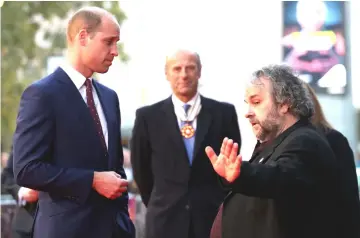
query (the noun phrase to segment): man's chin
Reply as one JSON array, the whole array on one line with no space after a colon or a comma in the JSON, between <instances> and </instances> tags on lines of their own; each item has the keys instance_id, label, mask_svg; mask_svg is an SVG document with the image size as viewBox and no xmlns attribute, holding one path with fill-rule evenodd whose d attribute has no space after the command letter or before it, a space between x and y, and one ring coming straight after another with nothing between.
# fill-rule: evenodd
<instances>
[{"instance_id":1,"label":"man's chin","mask_svg":"<svg viewBox=\"0 0 360 238\"><path fill-rule=\"evenodd\" d=\"M96 71L98 73L103 74L108 72L109 71L109 67L105 68L103 68Z\"/></svg>"},{"instance_id":2,"label":"man's chin","mask_svg":"<svg viewBox=\"0 0 360 238\"><path fill-rule=\"evenodd\" d=\"M255 136L257 140L262 141L263 140L263 136L261 132L262 131L256 130L258 131L253 130Z\"/></svg>"},{"instance_id":3,"label":"man's chin","mask_svg":"<svg viewBox=\"0 0 360 238\"><path fill-rule=\"evenodd\" d=\"M257 139L261 134L261 132L258 128L252 127L253 134L254 134Z\"/></svg>"}]
</instances>

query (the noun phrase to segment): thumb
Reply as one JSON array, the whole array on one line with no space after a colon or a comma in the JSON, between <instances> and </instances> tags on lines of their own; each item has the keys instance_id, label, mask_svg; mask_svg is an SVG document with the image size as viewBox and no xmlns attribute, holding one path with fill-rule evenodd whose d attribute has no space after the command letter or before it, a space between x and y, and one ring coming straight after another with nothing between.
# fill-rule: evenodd
<instances>
[{"instance_id":1,"label":"thumb","mask_svg":"<svg viewBox=\"0 0 360 238\"><path fill-rule=\"evenodd\" d=\"M209 146L208 146L205 148L205 152L208 157L213 165L214 164L215 164L218 158L216 154L213 149Z\"/></svg>"},{"instance_id":2,"label":"thumb","mask_svg":"<svg viewBox=\"0 0 360 238\"><path fill-rule=\"evenodd\" d=\"M119 173L113 172L116 177L121 178L121 175L117 174Z\"/></svg>"}]
</instances>

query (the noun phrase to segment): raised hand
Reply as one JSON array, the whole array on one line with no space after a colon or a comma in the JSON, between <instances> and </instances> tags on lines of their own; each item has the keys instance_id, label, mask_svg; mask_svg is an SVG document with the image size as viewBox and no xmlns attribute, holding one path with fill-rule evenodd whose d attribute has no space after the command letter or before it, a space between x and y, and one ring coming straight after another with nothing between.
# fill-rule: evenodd
<instances>
[{"instance_id":1,"label":"raised hand","mask_svg":"<svg viewBox=\"0 0 360 238\"><path fill-rule=\"evenodd\" d=\"M219 155L217 156L213 149L209 146L204 149L208 157L209 158L214 169L221 177L225 178L228 182L232 182L240 175L240 171L242 159L241 155L236 155L239 147L237 143L233 143L233 140L226 138L224 138Z\"/></svg>"}]
</instances>

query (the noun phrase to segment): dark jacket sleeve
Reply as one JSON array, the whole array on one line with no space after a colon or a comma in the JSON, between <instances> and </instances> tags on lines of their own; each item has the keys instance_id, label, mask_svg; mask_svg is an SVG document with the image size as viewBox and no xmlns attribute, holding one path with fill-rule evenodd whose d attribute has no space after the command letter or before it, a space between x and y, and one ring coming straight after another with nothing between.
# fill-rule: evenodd
<instances>
[{"instance_id":1,"label":"dark jacket sleeve","mask_svg":"<svg viewBox=\"0 0 360 238\"><path fill-rule=\"evenodd\" d=\"M136 112L136 117L133 130L131 142L131 160L133 171L134 179L139 189L142 200L145 206L149 205L148 204L153 187L153 177L151 169L151 151L145 118L144 119L143 110L145 109L138 109Z\"/></svg>"},{"instance_id":2,"label":"dark jacket sleeve","mask_svg":"<svg viewBox=\"0 0 360 238\"><path fill-rule=\"evenodd\" d=\"M331 172L335 171L335 159L330 150L328 158L320 157L317 151L323 149L317 148L319 141L311 135L304 134L293 138L289 142L283 149L275 161L269 164L255 164L244 161L242 162L240 175L231 185L234 192L238 192L250 196L265 198L281 198L291 195L311 193L319 191L324 184L334 182L331 178Z\"/></svg>"},{"instance_id":3,"label":"dark jacket sleeve","mask_svg":"<svg viewBox=\"0 0 360 238\"><path fill-rule=\"evenodd\" d=\"M232 104L229 111L230 117L229 125L227 127L227 131L226 136L231 139L233 139L233 141L239 144L239 150L240 152L241 144L241 137L239 125L238 118L235 108Z\"/></svg>"},{"instance_id":4,"label":"dark jacket sleeve","mask_svg":"<svg viewBox=\"0 0 360 238\"><path fill-rule=\"evenodd\" d=\"M1 177L2 181L2 185L4 189L7 193L11 194L14 199L17 200L18 200L18 192L20 188L20 186L16 184L15 179L14 181L13 164L13 155L12 150L9 155L9 156L6 167L3 169Z\"/></svg>"},{"instance_id":5,"label":"dark jacket sleeve","mask_svg":"<svg viewBox=\"0 0 360 238\"><path fill-rule=\"evenodd\" d=\"M93 171L89 170L74 168L64 168L53 165L49 163L49 159L52 149L53 137L55 130L51 101L42 85L35 83L28 87L23 93L20 101L19 110L13 144L13 157L14 176L17 184L24 187L66 196L72 196L77 198L80 203L84 203L92 189L93 175Z\"/></svg>"}]
</instances>

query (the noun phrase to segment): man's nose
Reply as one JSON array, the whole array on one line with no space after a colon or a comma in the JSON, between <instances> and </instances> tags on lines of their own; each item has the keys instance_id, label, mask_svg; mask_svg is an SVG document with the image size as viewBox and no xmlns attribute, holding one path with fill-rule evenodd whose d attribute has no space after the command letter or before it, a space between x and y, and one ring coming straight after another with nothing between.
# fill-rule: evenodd
<instances>
[{"instance_id":1,"label":"man's nose","mask_svg":"<svg viewBox=\"0 0 360 238\"><path fill-rule=\"evenodd\" d=\"M180 77L185 79L187 77L187 73L185 68L182 68L180 71Z\"/></svg>"},{"instance_id":2,"label":"man's nose","mask_svg":"<svg viewBox=\"0 0 360 238\"><path fill-rule=\"evenodd\" d=\"M247 112L245 114L245 118L249 118L254 116L254 113L251 107L249 105Z\"/></svg>"},{"instance_id":3,"label":"man's nose","mask_svg":"<svg viewBox=\"0 0 360 238\"><path fill-rule=\"evenodd\" d=\"M115 57L119 56L118 55L118 48L116 44L114 44L111 50L111 54Z\"/></svg>"}]
</instances>

